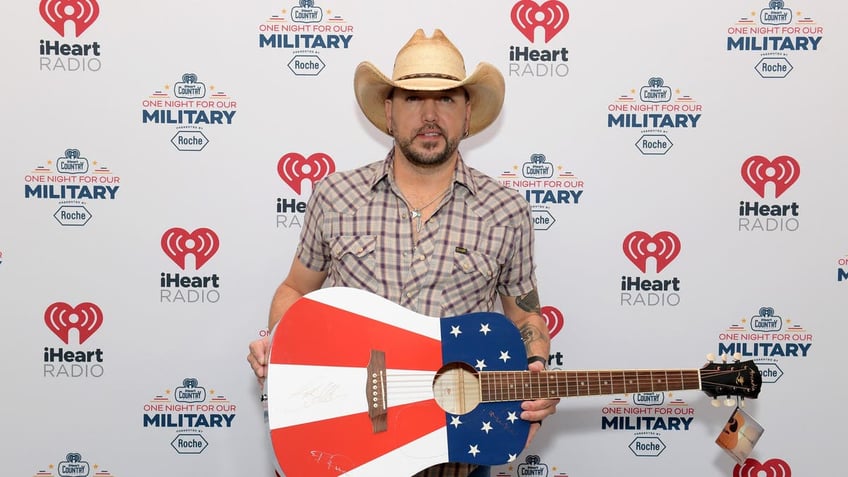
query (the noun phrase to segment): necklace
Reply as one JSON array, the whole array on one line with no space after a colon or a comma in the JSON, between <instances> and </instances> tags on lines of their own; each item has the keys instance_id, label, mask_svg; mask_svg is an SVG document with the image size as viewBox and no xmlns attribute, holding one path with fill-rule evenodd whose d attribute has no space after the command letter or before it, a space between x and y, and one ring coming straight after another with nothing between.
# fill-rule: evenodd
<instances>
[{"instance_id":1,"label":"necklace","mask_svg":"<svg viewBox=\"0 0 848 477\"><path fill-rule=\"evenodd\" d=\"M424 205L419 207L415 207L410 209L410 214L412 219L417 220L416 227L417 232L420 232L423 224L423 210L427 209L430 206L438 200L445 196L450 190L450 185L448 188L443 191L436 196Z\"/></svg>"}]
</instances>

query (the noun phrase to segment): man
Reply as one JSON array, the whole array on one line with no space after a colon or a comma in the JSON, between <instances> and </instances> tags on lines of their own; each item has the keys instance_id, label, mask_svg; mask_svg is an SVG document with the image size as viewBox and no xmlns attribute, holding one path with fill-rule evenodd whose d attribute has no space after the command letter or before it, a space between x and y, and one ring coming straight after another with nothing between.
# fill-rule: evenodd
<instances>
[{"instance_id":1,"label":"man","mask_svg":"<svg viewBox=\"0 0 848 477\"><path fill-rule=\"evenodd\" d=\"M462 55L439 29L429 38L419 29L397 55L391 80L366 61L357 66L354 81L355 96L363 113L378 129L394 138L394 144L386 159L351 171L333 173L315 186L309 201L300 240L289 274L274 293L269 318L271 330L291 305L305 294L325 286L343 286L368 290L423 315L445 317L480 311L494 311L498 297L504 313L519 329L524 341L530 370L543 370L549 354L550 340L545 322L540 313L533 259L533 228L529 206L520 195L464 163L458 150L459 141L486 128L497 118L504 100L504 80L497 68L483 62L467 77ZM528 444L546 416L554 413L558 400L523 401L521 418L532 422ZM488 469L451 463L428 468L419 476L447 476L488 475ZM261 383L266 373L268 342L264 339L251 343L248 360Z\"/></svg>"}]
</instances>

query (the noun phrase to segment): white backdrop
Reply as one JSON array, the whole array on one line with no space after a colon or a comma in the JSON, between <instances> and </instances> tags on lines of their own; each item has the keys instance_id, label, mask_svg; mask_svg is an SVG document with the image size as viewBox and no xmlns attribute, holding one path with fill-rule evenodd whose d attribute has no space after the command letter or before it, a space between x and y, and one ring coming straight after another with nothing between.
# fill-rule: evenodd
<instances>
[{"instance_id":1,"label":"white backdrop","mask_svg":"<svg viewBox=\"0 0 848 477\"><path fill-rule=\"evenodd\" d=\"M248 342L263 335L270 295L289 268L311 184L291 177L347 169L382 158L390 143L361 116L351 91L353 69L367 59L389 74L395 54L417 28L441 28L463 52L469 71L479 60L494 63L506 76L507 96L502 116L492 127L461 145L467 162L526 194L536 216L539 289L553 337L551 366L562 369L700 368L707 353L739 352L759 365L765 380L760 398L745 408L766 430L749 460L740 466L713 443L733 408L714 408L699 391L567 399L516 463L496 468L498 477L531 475L583 477L621 474L778 477L824 475L839 467L844 422L837 391L848 274L848 233L839 191L848 167L840 154L839 116L847 104L837 84L845 70L845 2L806 1L688 2L491 1L371 2L268 0L241 3L190 0L131 3L106 0L28 0L5 5L2 137L8 146L0 187L4 224L0 229L0 296L7 383L3 406L7 475L68 476L215 475L274 475L256 383L245 361ZM668 285L639 290L628 284L657 280ZM313 168L291 169L297 159Z\"/></svg>"}]
</instances>

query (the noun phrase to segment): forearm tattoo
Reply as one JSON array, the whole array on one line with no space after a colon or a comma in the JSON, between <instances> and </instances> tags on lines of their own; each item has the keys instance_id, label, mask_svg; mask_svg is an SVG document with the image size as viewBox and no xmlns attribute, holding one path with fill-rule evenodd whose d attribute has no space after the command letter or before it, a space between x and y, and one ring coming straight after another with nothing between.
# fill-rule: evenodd
<instances>
[{"instance_id":1,"label":"forearm tattoo","mask_svg":"<svg viewBox=\"0 0 848 477\"><path fill-rule=\"evenodd\" d=\"M539 341L543 341L547 342L546 334L541 331L538 326L530 323L525 323L519 330L526 349L530 353L533 344ZM541 314L538 292L535 289L525 295L516 297L516 303L518 307L527 312Z\"/></svg>"},{"instance_id":2,"label":"forearm tattoo","mask_svg":"<svg viewBox=\"0 0 848 477\"><path fill-rule=\"evenodd\" d=\"M539 298L536 288L530 292L522 296L516 297L516 304L523 310L529 312L541 313Z\"/></svg>"},{"instance_id":3,"label":"forearm tattoo","mask_svg":"<svg viewBox=\"0 0 848 477\"><path fill-rule=\"evenodd\" d=\"M531 343L544 340L544 334L540 331L538 327L531 324L526 324L519 329L520 333L525 346L529 352Z\"/></svg>"}]
</instances>

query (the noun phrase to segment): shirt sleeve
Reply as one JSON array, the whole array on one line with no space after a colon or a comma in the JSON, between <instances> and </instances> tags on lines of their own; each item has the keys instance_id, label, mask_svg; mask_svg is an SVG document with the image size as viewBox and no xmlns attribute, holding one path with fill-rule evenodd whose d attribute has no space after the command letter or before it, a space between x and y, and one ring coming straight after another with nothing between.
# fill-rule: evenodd
<instances>
[{"instance_id":1,"label":"shirt sleeve","mask_svg":"<svg viewBox=\"0 0 848 477\"><path fill-rule=\"evenodd\" d=\"M503 268L498 286L498 292L505 296L521 296L535 289L537 285L535 273L534 248L534 230L530 206L525 200L521 199L515 213L513 223L513 236L511 244L505 244L512 247L512 254Z\"/></svg>"},{"instance_id":2,"label":"shirt sleeve","mask_svg":"<svg viewBox=\"0 0 848 477\"><path fill-rule=\"evenodd\" d=\"M308 201L304 217L304 221L295 255L307 268L321 272L326 271L330 264L330 253L324 233L324 220L327 204L325 193L326 189L324 181L320 181L316 184Z\"/></svg>"}]
</instances>

